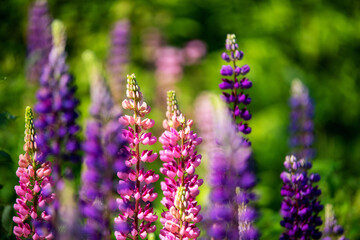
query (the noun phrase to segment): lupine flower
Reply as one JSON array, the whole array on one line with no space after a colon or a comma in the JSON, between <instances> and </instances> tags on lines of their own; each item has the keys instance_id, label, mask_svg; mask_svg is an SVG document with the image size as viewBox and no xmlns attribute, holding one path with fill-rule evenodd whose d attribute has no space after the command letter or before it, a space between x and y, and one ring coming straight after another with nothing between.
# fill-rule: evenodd
<instances>
[{"instance_id":1,"label":"lupine flower","mask_svg":"<svg viewBox=\"0 0 360 240\"><path fill-rule=\"evenodd\" d=\"M51 221L52 216L46 211L42 211L45 205L50 204L54 198L54 194L48 191L51 187L52 181L51 176L51 166L48 161L40 163L38 160L38 147L37 149L35 130L33 122L33 115L31 107L27 107L25 113L25 141L24 148L25 154L21 154L19 157L19 166L15 174L19 177L19 185L15 186L15 190L18 197L14 205L17 215L13 217L13 221L18 225L14 227L13 232L18 239L26 239L30 238L35 239L52 239L51 227L43 230L44 231L38 231L34 224L37 223L45 223Z\"/></svg>"},{"instance_id":2,"label":"lupine flower","mask_svg":"<svg viewBox=\"0 0 360 240\"><path fill-rule=\"evenodd\" d=\"M243 52L238 50L238 45L234 34L228 34L225 44L227 52L222 53L222 58L227 62L231 62L232 65L223 65L220 72L223 77L219 87L224 90L229 89L231 93L223 92L222 99L227 103L233 123L226 125L234 127L233 131L235 130L244 134L249 134L251 130L246 121L251 120L251 115L246 107L252 100L244 91L252 86L252 82L247 78L242 76L247 74L250 69L248 65L244 65L241 67L237 66L237 61L243 59ZM249 202L255 200L255 196L250 192L257 182L254 174L250 167L251 158L249 152L251 143L246 138L243 142L239 140L234 142L242 142L239 146L243 146L236 154L238 161L242 163L237 166L237 162L232 160L232 156L226 156L230 168L228 174L235 177L239 180L234 181L237 185L231 190L236 196L236 202L234 211L237 211L238 215L237 223L240 239L257 239L259 234L252 225L254 220L257 215ZM239 139L244 138L239 135ZM228 146L223 144L225 148ZM246 106L241 107L241 104ZM238 149L235 146L234 150ZM226 144L233 144L231 142Z\"/></svg>"},{"instance_id":3,"label":"lupine flower","mask_svg":"<svg viewBox=\"0 0 360 240\"><path fill-rule=\"evenodd\" d=\"M159 179L159 175L155 174L153 170L146 171L142 165L146 162L151 163L157 159L158 155L151 150L146 150L140 151L140 145L154 145L158 139L149 132L143 132L153 127L154 121L145 117L151 110L144 100L134 74L127 76L127 89L126 94L127 98L122 103L123 108L129 110L133 111L133 115L126 115L120 118L120 123L128 128L123 130L123 135L129 143L128 149L130 153L125 162L126 166L131 167L130 173L120 172L117 174L120 179L118 186L118 192L121 196L117 200L119 205L120 215L115 218L115 235L116 239L121 240L128 238L133 239L146 238L147 234L156 231L156 226L152 224L159 218L153 211L151 204L156 198L157 194L150 185Z\"/></svg>"},{"instance_id":4,"label":"lupine flower","mask_svg":"<svg viewBox=\"0 0 360 240\"><path fill-rule=\"evenodd\" d=\"M194 107L194 111L196 126L199 132L203 139L201 146L201 150L202 148L206 154L209 154L211 149L214 147L215 141L215 134L214 129L216 124L215 117L214 109L212 105L212 100L210 94L205 93L198 96L195 101Z\"/></svg>"},{"instance_id":5,"label":"lupine flower","mask_svg":"<svg viewBox=\"0 0 360 240\"><path fill-rule=\"evenodd\" d=\"M325 226L323 232L323 236L322 240L348 240L344 235L344 230L342 226L338 224L335 215L332 204L326 204L325 207Z\"/></svg>"},{"instance_id":6,"label":"lupine flower","mask_svg":"<svg viewBox=\"0 0 360 240\"><path fill-rule=\"evenodd\" d=\"M185 62L188 65L196 64L206 53L207 49L206 50L206 45L203 41L199 40L192 40L188 42L184 48Z\"/></svg>"},{"instance_id":7,"label":"lupine flower","mask_svg":"<svg viewBox=\"0 0 360 240\"><path fill-rule=\"evenodd\" d=\"M280 222L281 226L285 227L285 232L281 235L280 240L313 239L320 239L322 234L319 230L319 227L322 223L322 219L318 216L323 207L318 199L321 194L321 190L316 186L312 185L320 180L320 176L314 173L308 174L308 171L311 167L311 163L304 159L297 160L295 156L286 156L284 164L287 171L282 172L280 176L283 182L283 186L281 190L281 195L284 196L281 207L281 214L284 219Z\"/></svg>"},{"instance_id":8,"label":"lupine flower","mask_svg":"<svg viewBox=\"0 0 360 240\"><path fill-rule=\"evenodd\" d=\"M170 46L164 46L157 49L156 53L155 66L155 73L157 92L158 97L156 99L158 105L165 105L166 101L166 92L171 89L174 89L176 83L178 83L182 79L185 59L184 53L183 49Z\"/></svg>"},{"instance_id":9,"label":"lupine flower","mask_svg":"<svg viewBox=\"0 0 360 240\"><path fill-rule=\"evenodd\" d=\"M218 103L215 109L211 104L210 106L214 121L213 126L214 142L208 151L210 168L209 173L209 184L211 188L209 209L207 214L206 223L208 234L212 239L257 239L259 234L253 226L253 222L258 215L249 203L250 200L254 200L255 196L249 191L255 184L255 175L247 170L251 154L251 149L247 141L234 130L235 126L227 111L226 107Z\"/></svg>"},{"instance_id":10,"label":"lupine flower","mask_svg":"<svg viewBox=\"0 0 360 240\"><path fill-rule=\"evenodd\" d=\"M291 96L290 101L290 105L292 109L291 114L291 122L290 127L291 137L290 144L292 148L292 153L299 158L304 158L308 160L312 159L314 155L314 151L311 146L314 140L314 136L313 132L314 128L313 119L313 104L311 99L310 99L308 90L304 84L300 80L296 79L292 82Z\"/></svg>"},{"instance_id":11,"label":"lupine flower","mask_svg":"<svg viewBox=\"0 0 360 240\"><path fill-rule=\"evenodd\" d=\"M166 176L165 181L161 182L161 188L164 194L164 197L161 202L168 210L161 214L161 221L163 228L160 232L160 240L170 239L174 240L179 239L195 239L200 235L200 231L196 225L203 219L199 213L202 207L197 204L196 197L199 193L199 186L203 185L203 180L195 173L195 169L201 164L201 155L197 153L196 148L203 140L190 130L194 122L191 120L186 120L179 110L177 104L174 91L168 91L168 105L166 114L167 118L162 124L166 130L158 140L163 144L163 150L160 151L160 159L164 162L160 172Z\"/></svg>"},{"instance_id":12,"label":"lupine flower","mask_svg":"<svg viewBox=\"0 0 360 240\"><path fill-rule=\"evenodd\" d=\"M89 76L91 80L90 84L91 102L90 113L92 117L101 122L105 123L112 119L120 117L121 113L120 107L116 104L108 86L104 78L101 73L99 64L94 55L95 54L88 50L83 53L83 58L87 66L89 66Z\"/></svg>"},{"instance_id":13,"label":"lupine flower","mask_svg":"<svg viewBox=\"0 0 360 240\"><path fill-rule=\"evenodd\" d=\"M251 132L251 128L248 125L247 121L251 119L252 116L246 106L251 102L251 98L245 92L245 90L251 88L252 82L244 76L250 71L249 65L244 65L240 67L237 65L237 61L241 60L243 57L243 52L238 50L238 45L234 34L228 34L227 37L225 46L227 51L222 54L222 59L229 63L229 65L223 65L219 73L223 76L222 83L219 84L219 88L226 90L230 90L230 93L224 91L222 97L225 102L229 105L229 110L230 110L235 123L237 124L237 130L245 134L249 134Z\"/></svg>"},{"instance_id":14,"label":"lupine flower","mask_svg":"<svg viewBox=\"0 0 360 240\"><path fill-rule=\"evenodd\" d=\"M47 63L52 44L52 39L50 26L51 20L48 13L48 8L46 0L36 0L32 6L29 11L29 22L27 36L27 49L28 53L27 68L27 78L32 82L38 82L42 72L43 66Z\"/></svg>"},{"instance_id":15,"label":"lupine flower","mask_svg":"<svg viewBox=\"0 0 360 240\"><path fill-rule=\"evenodd\" d=\"M120 113L114 103L104 80L101 76L97 67L93 65L91 88L91 93L92 103L90 113L94 119L87 123L86 140L83 145L85 156L86 169L82 177L81 204L81 211L86 221L85 227L84 231L87 239L111 239L112 219L110 214L116 211L116 204L113 192L115 192L113 180L114 182L117 172L128 173L129 169L125 164L125 160L127 153L125 146L126 142L121 133L122 126L118 122L118 118Z\"/></svg>"},{"instance_id":16,"label":"lupine flower","mask_svg":"<svg viewBox=\"0 0 360 240\"><path fill-rule=\"evenodd\" d=\"M119 103L123 97L120 93L124 92L125 78L125 74L127 66L129 62L129 50L130 28L130 22L127 20L123 20L116 22L111 34L111 44L109 56L107 65L107 69L109 73L110 87L112 94L114 97L116 102Z\"/></svg>"},{"instance_id":17,"label":"lupine flower","mask_svg":"<svg viewBox=\"0 0 360 240\"><path fill-rule=\"evenodd\" d=\"M66 161L75 162L79 162L80 158L78 152L80 145L76 135L80 128L76 123L78 116L76 109L79 102L74 96L76 89L73 78L68 74L68 67L65 62L66 58L65 49L65 32L62 23L58 21L54 21L52 25L53 37L53 47L49 55L48 63L45 66L40 81L41 86L37 93L38 102L35 107L35 110L38 114L35 124L39 131L37 142L39 148L42 154L38 157L40 162L50 159L52 160L52 176L56 184L54 190L57 197L53 206L53 221L56 226L61 226L58 214L60 205L59 200L61 196L60 192L64 186L62 171L66 165ZM55 239L58 234L55 232Z\"/></svg>"}]
</instances>

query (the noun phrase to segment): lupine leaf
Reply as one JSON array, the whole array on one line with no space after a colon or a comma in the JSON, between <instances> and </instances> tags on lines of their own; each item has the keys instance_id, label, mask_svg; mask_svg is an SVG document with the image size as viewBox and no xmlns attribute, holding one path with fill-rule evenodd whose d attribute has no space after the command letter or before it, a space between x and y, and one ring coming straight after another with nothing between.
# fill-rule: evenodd
<instances>
[{"instance_id":1,"label":"lupine leaf","mask_svg":"<svg viewBox=\"0 0 360 240\"><path fill-rule=\"evenodd\" d=\"M10 236L12 232L12 226L13 228L12 219L12 206L10 205L6 205L3 210L1 218L1 223L3 228L6 230L7 236Z\"/></svg>"}]
</instances>

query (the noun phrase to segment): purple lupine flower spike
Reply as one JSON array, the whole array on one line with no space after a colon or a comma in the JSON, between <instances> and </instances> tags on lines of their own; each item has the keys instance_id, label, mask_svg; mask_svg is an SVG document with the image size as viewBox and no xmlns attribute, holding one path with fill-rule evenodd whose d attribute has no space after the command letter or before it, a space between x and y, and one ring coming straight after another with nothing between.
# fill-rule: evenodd
<instances>
[{"instance_id":1,"label":"purple lupine flower spike","mask_svg":"<svg viewBox=\"0 0 360 240\"><path fill-rule=\"evenodd\" d=\"M112 119L120 117L121 113L120 106L116 105L114 99L106 82L106 81L101 73L99 64L96 59L94 53L87 51L83 54L83 58L87 66L90 66L89 70L89 74L91 81L90 88L91 102L90 113L92 117L101 122L105 123Z\"/></svg>"},{"instance_id":2,"label":"purple lupine flower spike","mask_svg":"<svg viewBox=\"0 0 360 240\"><path fill-rule=\"evenodd\" d=\"M76 122L78 115L76 108L80 102L74 97L76 89L73 78L69 75L66 63L65 42L65 32L64 27L60 21L54 21L52 24L53 40L53 46L49 55L48 62L45 66L40 79L40 88L37 93L38 102L35 107L35 111L39 114L35 122L35 126L39 129L37 144L42 154L38 157L40 162L50 159L52 160L52 176L56 184L54 190L57 197L54 202L53 207L53 224L59 228L67 224L60 218L59 214L61 191L64 185L62 169L66 169L67 161L75 163L80 162L80 157L78 153L80 145L76 135L80 128ZM58 236L55 228L54 237Z\"/></svg>"},{"instance_id":3,"label":"purple lupine flower spike","mask_svg":"<svg viewBox=\"0 0 360 240\"><path fill-rule=\"evenodd\" d=\"M229 63L228 65L223 65L219 73L223 76L222 83L219 84L219 88L225 90L230 90L230 92L224 91L222 97L225 102L229 105L229 109L232 115L233 120L237 125L237 130L245 134L249 134L251 132L251 128L248 125L247 121L249 121L252 116L246 106L251 102L251 98L246 94L245 90L251 88L252 82L244 76L250 71L249 65L244 65L240 67L236 63L243 58L243 52L238 49L238 45L236 42L236 38L234 34L228 34L225 45L227 51L222 54L222 59Z\"/></svg>"},{"instance_id":4,"label":"purple lupine flower spike","mask_svg":"<svg viewBox=\"0 0 360 240\"><path fill-rule=\"evenodd\" d=\"M30 238L37 239L51 239L53 236L50 228L46 228L41 231L36 227L36 223L42 224L51 221L52 217L49 212L42 210L44 207L52 202L54 198L54 194L50 192L46 192L49 187L51 190L52 180L50 175L51 173L51 166L49 162L44 162L40 163L37 158L39 152L35 141L36 139L35 130L33 122L33 115L31 107L27 107L25 113L25 141L24 148L25 154L21 154L19 157L19 166L15 174L20 178L19 185L15 186L15 190L18 197L14 205L14 209L17 211L17 215L13 217L13 221L18 225L14 227L13 232L17 239L26 239Z\"/></svg>"},{"instance_id":5,"label":"purple lupine flower spike","mask_svg":"<svg viewBox=\"0 0 360 240\"><path fill-rule=\"evenodd\" d=\"M314 156L314 151L312 147L312 144L314 140L314 136L313 132L314 128L313 117L313 104L311 99L310 99L308 90L304 84L299 80L295 78L292 83L290 103L291 109L291 118L290 131L291 133L290 144L292 148L292 154L299 158L304 158L310 161Z\"/></svg>"},{"instance_id":6,"label":"purple lupine flower spike","mask_svg":"<svg viewBox=\"0 0 360 240\"><path fill-rule=\"evenodd\" d=\"M47 63L52 44L51 27L50 29L51 20L48 13L48 8L46 0L36 0L32 6L29 11L29 23L27 33L27 49L28 53L26 71L28 80L32 82L38 82L42 72L43 66Z\"/></svg>"},{"instance_id":7,"label":"purple lupine flower spike","mask_svg":"<svg viewBox=\"0 0 360 240\"><path fill-rule=\"evenodd\" d=\"M337 223L337 222L333 208L334 207L330 204L326 204L325 207L325 226L323 230L323 235L322 240L348 240L345 236L343 227Z\"/></svg>"},{"instance_id":8,"label":"purple lupine flower spike","mask_svg":"<svg viewBox=\"0 0 360 240\"><path fill-rule=\"evenodd\" d=\"M168 91L166 119L163 121L163 125L166 130L158 140L163 144L163 150L160 151L160 159L164 162L160 172L166 176L161 185L164 195L164 197L161 202L168 210L161 214L161 221L163 228L160 232L160 239L164 240L171 239L175 240L190 239L195 239L200 235L200 231L196 224L200 222L203 217L199 213L202 207L197 204L196 198L200 193L199 188L203 183L203 179L199 179L199 175L195 174L195 169L201 164L201 154L197 154L196 147L203 141L191 129L193 122L192 120L186 120L182 113L178 109L175 91Z\"/></svg>"},{"instance_id":9,"label":"purple lupine flower spike","mask_svg":"<svg viewBox=\"0 0 360 240\"><path fill-rule=\"evenodd\" d=\"M124 92L126 79L125 74L127 71L127 66L129 63L129 52L130 30L130 22L127 20L122 20L117 22L116 23L111 34L111 45L107 64L107 68L109 75L110 88L113 96L114 96L116 103L120 103L123 98L124 97L120 94Z\"/></svg>"},{"instance_id":10,"label":"purple lupine flower spike","mask_svg":"<svg viewBox=\"0 0 360 240\"><path fill-rule=\"evenodd\" d=\"M151 150L146 150L140 151L140 145L154 145L158 139L149 132L143 132L153 127L154 123L153 119L143 118L152 110L143 99L143 96L137 83L135 75L127 75L127 89L126 94L127 98L122 103L123 108L132 111L134 115L125 115L119 119L120 123L128 128L123 130L123 136L129 141L129 147L126 148L130 153L125 162L125 165L132 168L129 173L119 171L117 175L120 179L118 186L118 192L121 196L117 200L120 212L119 216L115 218L115 236L117 240L124 240L128 238L133 239L146 238L147 234L156 231L156 226L152 224L158 219L150 204L157 198L157 194L150 184L155 182L159 179L159 175L155 174L153 170L146 171L143 167L144 162L152 162L156 160L158 155Z\"/></svg>"},{"instance_id":11,"label":"purple lupine flower spike","mask_svg":"<svg viewBox=\"0 0 360 240\"><path fill-rule=\"evenodd\" d=\"M206 218L207 234L213 239L258 239L259 235L253 226L253 222L258 215L249 203L249 200L254 200L254 195L249 190L255 185L255 175L247 170L251 157L251 149L247 141L234 130L235 126L231 118L228 114L227 108L218 102L215 108L211 106L213 114L214 127L213 132L215 140L208 152L210 168L209 173L209 184L211 188L209 209Z\"/></svg>"},{"instance_id":12,"label":"purple lupine flower spike","mask_svg":"<svg viewBox=\"0 0 360 240\"><path fill-rule=\"evenodd\" d=\"M117 122L120 115L119 107L115 106L108 88L98 69L94 63L94 59L91 55L93 62L89 61L87 65L93 65L91 73L92 80L91 85L91 93L92 103L90 112L94 120L87 122L86 140L83 145L83 149L85 153L85 163L87 168L82 177L81 204L81 211L86 221L84 231L87 239L111 239L112 225L112 213L116 211L116 203L114 195L116 191L114 181L118 172L124 173L128 173L129 169L125 164L125 159L128 155L125 147L126 143L125 139L121 135L122 126Z\"/></svg>"},{"instance_id":13,"label":"purple lupine flower spike","mask_svg":"<svg viewBox=\"0 0 360 240\"><path fill-rule=\"evenodd\" d=\"M244 134L248 134L252 131L247 122L252 116L246 106L251 102L251 98L244 92L253 85L245 76L250 70L249 65L237 66L237 62L243 58L243 52L238 50L238 45L234 34L228 34L225 44L226 51L222 55L223 60L230 63L230 65L223 65L220 72L223 77L219 87L224 90L230 90L230 93L223 91L222 99L227 103L231 118L234 125L230 124L236 131ZM245 148L239 148L240 150L234 153L236 157L233 161L231 156L227 156L230 166L228 173L231 176L235 176L234 183L237 184L233 187L232 192L235 196L231 201L234 207L234 211L238 213L238 218L235 222L237 223L240 239L258 239L259 234L253 226L253 222L257 215L255 211L251 206L250 201L255 200L255 196L251 191L256 183L256 178L251 168L251 159L248 151L246 147L250 147L251 142L239 136L245 140L240 142Z\"/></svg>"},{"instance_id":14,"label":"purple lupine flower spike","mask_svg":"<svg viewBox=\"0 0 360 240\"><path fill-rule=\"evenodd\" d=\"M280 212L283 218L283 219L280 223L285 229L284 233L280 236L280 240L312 239L320 239L322 234L319 229L319 227L322 223L319 213L323 208L318 198L321 194L321 190L316 186L312 185L320 180L320 176L314 173L308 174L308 171L311 167L311 163L304 159L297 160L295 156L286 156L284 164L286 171L282 172L280 176L283 182L283 186L281 189L281 194L283 198Z\"/></svg>"}]
</instances>

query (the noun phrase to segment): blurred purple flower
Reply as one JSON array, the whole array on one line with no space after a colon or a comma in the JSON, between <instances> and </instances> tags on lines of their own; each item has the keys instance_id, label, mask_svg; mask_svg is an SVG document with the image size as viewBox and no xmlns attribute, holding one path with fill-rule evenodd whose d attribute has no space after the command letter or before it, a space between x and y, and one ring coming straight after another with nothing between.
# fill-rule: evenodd
<instances>
[{"instance_id":1,"label":"blurred purple flower","mask_svg":"<svg viewBox=\"0 0 360 240\"><path fill-rule=\"evenodd\" d=\"M65 32L63 24L58 21L54 21L52 25L53 35L53 46L49 55L48 61L40 78L40 88L37 93L38 103L34 106L38 116L35 122L35 126L39 129L37 143L39 148L42 153L39 157L40 162L50 159L52 160L52 176L56 184L54 190L57 197L54 202L53 206L53 222L58 228L66 223L59 215L61 192L63 190L64 182L62 173L62 169L66 169L66 160L75 163L80 162L79 150L80 146L79 141L76 135L80 128L76 122L78 115L76 108L80 102L75 97L76 88L73 78L69 75L66 63L65 44ZM54 231L54 238L58 234Z\"/></svg>"},{"instance_id":2,"label":"blurred purple flower","mask_svg":"<svg viewBox=\"0 0 360 240\"><path fill-rule=\"evenodd\" d=\"M124 97L120 94L124 92L126 79L127 66L129 63L129 53L130 45L129 47L130 35L130 22L127 20L122 20L117 22L116 22L114 27L111 33L111 45L107 65L107 70L109 74L109 80L111 92L114 97L116 103L119 104Z\"/></svg>"},{"instance_id":3,"label":"blurred purple flower","mask_svg":"<svg viewBox=\"0 0 360 240\"><path fill-rule=\"evenodd\" d=\"M50 52L52 45L52 41L51 30L50 26L51 20L48 13L48 8L46 0L36 0L29 10L28 18L27 41L27 49L28 53L27 60L26 72L28 80L32 82L39 82L40 77L44 67L48 60L48 56Z\"/></svg>"},{"instance_id":4,"label":"blurred purple flower","mask_svg":"<svg viewBox=\"0 0 360 240\"><path fill-rule=\"evenodd\" d=\"M312 148L312 144L314 140L314 136L313 131L314 131L313 114L313 104L311 99L310 99L308 90L304 84L300 80L296 79L292 82L291 96L290 101L291 111L290 120L291 118L290 129L291 136L290 140L290 144L292 149L292 154L299 158L304 158L310 161L314 156L314 149Z\"/></svg>"},{"instance_id":5,"label":"blurred purple flower","mask_svg":"<svg viewBox=\"0 0 360 240\"><path fill-rule=\"evenodd\" d=\"M345 238L344 231L343 227L337 223L337 222L333 208L334 207L330 204L326 204L325 207L325 224L323 232L323 236L322 240L347 240L349 239Z\"/></svg>"}]
</instances>

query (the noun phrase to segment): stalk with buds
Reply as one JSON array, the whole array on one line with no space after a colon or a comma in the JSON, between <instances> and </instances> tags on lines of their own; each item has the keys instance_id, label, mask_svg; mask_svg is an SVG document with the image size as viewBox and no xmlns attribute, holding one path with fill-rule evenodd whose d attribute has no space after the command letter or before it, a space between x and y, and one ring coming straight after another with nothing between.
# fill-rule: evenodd
<instances>
[{"instance_id":1,"label":"stalk with buds","mask_svg":"<svg viewBox=\"0 0 360 240\"><path fill-rule=\"evenodd\" d=\"M163 146L163 150L160 151L160 159L164 162L160 172L165 175L165 181L160 183L164 194L164 197L161 202L168 210L162 213L161 221L163 228L160 232L160 239L164 240L167 239L196 239L200 234L200 229L195 225L203 219L199 213L202 207L195 201L199 193L199 186L203 185L203 180L195 173L195 169L201 164L201 155L197 154L196 147L203 141L191 129L193 122L190 118L188 121L178 108L177 102L174 91L168 91L167 109L166 113L167 119L164 120L163 125L166 130L159 139Z\"/></svg>"},{"instance_id":2,"label":"stalk with buds","mask_svg":"<svg viewBox=\"0 0 360 240\"><path fill-rule=\"evenodd\" d=\"M128 128L123 130L123 135L129 143L129 155L125 162L126 165L132 169L128 173L120 172L117 174L120 179L118 186L118 192L121 196L117 200L120 212L119 216L115 218L115 235L117 240L123 240L128 238L133 239L146 238L147 234L156 231L156 226L152 224L159 218L153 211L151 204L157 197L158 195L150 185L158 180L159 176L152 170L145 171L143 164L147 162L151 163L157 159L158 155L151 150L146 150L140 151L140 146L151 145L155 144L157 140L156 136L152 136L151 132L144 132L154 126L154 121L148 118L144 118L151 110L144 100L135 76L136 75L132 74L127 76L127 89L126 94L127 98L123 101L122 105L124 109L132 111L133 115L126 115L120 118L120 123Z\"/></svg>"},{"instance_id":3,"label":"stalk with buds","mask_svg":"<svg viewBox=\"0 0 360 240\"><path fill-rule=\"evenodd\" d=\"M44 206L52 202L54 196L51 192L52 179L51 178L51 167L48 161L40 163L37 158L39 153L37 148L35 130L33 120L33 113L31 108L27 106L25 113L25 141L24 148L25 154L21 154L19 157L18 168L16 174L19 178L19 185L15 186L15 190L18 197L14 206L17 213L13 218L13 221L18 225L14 227L13 232L18 239L26 239L30 238L37 239L52 239L53 237L51 230L51 226L47 223L51 220L52 216L48 212L43 210ZM46 226L44 230L36 227L38 225Z\"/></svg>"}]
</instances>

